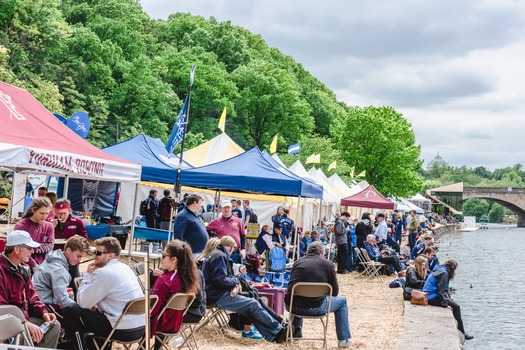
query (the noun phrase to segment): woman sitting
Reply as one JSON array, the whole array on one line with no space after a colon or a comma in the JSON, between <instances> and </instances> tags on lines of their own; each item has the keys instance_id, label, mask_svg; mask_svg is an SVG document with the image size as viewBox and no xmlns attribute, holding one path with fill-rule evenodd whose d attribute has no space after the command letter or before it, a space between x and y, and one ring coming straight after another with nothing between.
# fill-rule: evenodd
<instances>
[{"instance_id":1,"label":"woman sitting","mask_svg":"<svg viewBox=\"0 0 525 350\"><path fill-rule=\"evenodd\" d=\"M425 256L421 255L416 258L413 265L406 269L406 283L404 291L404 296L405 300L410 300L411 296L411 291L414 289L421 290L423 287L427 278L427 260Z\"/></svg>"},{"instance_id":2,"label":"woman sitting","mask_svg":"<svg viewBox=\"0 0 525 350\"><path fill-rule=\"evenodd\" d=\"M160 319L158 318L159 314L173 294L180 292L199 294L199 277L197 269L190 246L186 243L178 240L173 240L168 243L164 250L160 265L165 272L156 279L152 291L152 295L157 295L159 299L157 304L151 313L151 335L158 331L174 333L179 331L183 320L183 311L172 310L168 309L164 312ZM155 343L155 349L159 349L161 345L157 340Z\"/></svg>"},{"instance_id":3,"label":"woman sitting","mask_svg":"<svg viewBox=\"0 0 525 350\"><path fill-rule=\"evenodd\" d=\"M473 336L466 334L464 328L461 315L460 306L450 297L449 286L449 281L453 279L458 265L456 261L452 260L448 260L442 266L440 265L436 267L435 271L430 274L425 283L422 291L428 293L428 303L433 306L450 307L452 308L453 314L457 322L457 327L459 331L463 333L466 340L471 340Z\"/></svg>"}]
</instances>

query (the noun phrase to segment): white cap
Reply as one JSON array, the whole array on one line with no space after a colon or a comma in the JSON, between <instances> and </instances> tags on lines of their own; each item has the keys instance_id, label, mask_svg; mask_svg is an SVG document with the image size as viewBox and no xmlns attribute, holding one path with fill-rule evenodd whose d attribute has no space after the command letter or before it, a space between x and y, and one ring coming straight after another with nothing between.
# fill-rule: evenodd
<instances>
[{"instance_id":1,"label":"white cap","mask_svg":"<svg viewBox=\"0 0 525 350\"><path fill-rule=\"evenodd\" d=\"M226 200L225 200L223 201L222 202L221 207L228 207L226 206L232 207L232 205L230 201Z\"/></svg>"},{"instance_id":2,"label":"white cap","mask_svg":"<svg viewBox=\"0 0 525 350\"><path fill-rule=\"evenodd\" d=\"M19 230L16 230L12 232L7 236L6 245L7 246L14 246L25 245L32 248L36 248L40 246L40 244L32 240L31 236L28 232Z\"/></svg>"}]
</instances>

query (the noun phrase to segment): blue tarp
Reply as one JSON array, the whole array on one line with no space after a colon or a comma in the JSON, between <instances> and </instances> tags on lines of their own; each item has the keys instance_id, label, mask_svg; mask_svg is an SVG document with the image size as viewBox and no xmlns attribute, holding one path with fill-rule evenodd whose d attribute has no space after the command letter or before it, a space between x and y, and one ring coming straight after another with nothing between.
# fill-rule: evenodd
<instances>
[{"instance_id":1,"label":"blue tarp","mask_svg":"<svg viewBox=\"0 0 525 350\"><path fill-rule=\"evenodd\" d=\"M168 154L164 144L158 139L152 138L143 134L141 134L135 137L103 149L103 151L114 156L134 162L142 165L142 171L141 180L158 182L172 184L176 182L177 170L179 159L177 155L172 154ZM192 167L187 163L183 161L182 169L187 169Z\"/></svg>"},{"instance_id":2,"label":"blue tarp","mask_svg":"<svg viewBox=\"0 0 525 350\"><path fill-rule=\"evenodd\" d=\"M203 188L250 192L292 196L298 196L316 198L322 198L323 192L322 186L317 185L303 179L283 173L277 169L266 159L258 148L255 147L250 150L232 158L216 163L200 167L181 171L181 184L183 185Z\"/></svg>"}]
</instances>

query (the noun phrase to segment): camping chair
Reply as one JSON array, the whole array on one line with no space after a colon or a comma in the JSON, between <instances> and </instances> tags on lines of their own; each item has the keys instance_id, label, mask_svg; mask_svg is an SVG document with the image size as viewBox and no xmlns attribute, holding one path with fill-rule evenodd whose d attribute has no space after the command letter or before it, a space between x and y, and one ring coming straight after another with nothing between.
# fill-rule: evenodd
<instances>
[{"instance_id":1,"label":"camping chair","mask_svg":"<svg viewBox=\"0 0 525 350\"><path fill-rule=\"evenodd\" d=\"M159 319L161 318L165 311L169 309L183 311L185 315L187 310L191 305L196 296L192 293L175 293L169 300L159 313L158 318ZM182 326L181 327L178 332L165 332L157 331L154 336L156 341L157 340L161 343L161 347L166 350L170 350L169 345L168 347L169 342L174 336L181 335Z\"/></svg>"},{"instance_id":2,"label":"camping chair","mask_svg":"<svg viewBox=\"0 0 525 350\"><path fill-rule=\"evenodd\" d=\"M379 277L380 281L383 282L383 279L380 270L386 265L380 262L372 261L369 256L368 253L365 248L361 248L361 254L365 263L367 264L368 268L368 275L371 279L374 277Z\"/></svg>"},{"instance_id":3,"label":"camping chair","mask_svg":"<svg viewBox=\"0 0 525 350\"><path fill-rule=\"evenodd\" d=\"M276 286L280 283L279 287L283 287L285 284L285 273L287 261L286 255L283 249L279 247L273 247L268 254L268 264L269 268L265 274L265 279L271 284Z\"/></svg>"},{"instance_id":4,"label":"camping chair","mask_svg":"<svg viewBox=\"0 0 525 350\"><path fill-rule=\"evenodd\" d=\"M125 306L123 311L121 315L118 319L115 325L107 337L97 336L95 334L92 338L95 346L97 350L105 349L106 345L110 342L115 342L121 344L128 350L130 350L130 345L135 343L139 343L139 348L143 348L142 344L144 339L144 334L138 338L133 340L125 341L120 340L112 336L125 315L144 315L146 306L146 297L141 297L132 300L128 302ZM150 310L153 310L159 298L155 295L151 295L149 302L150 306ZM103 340L101 347L96 339Z\"/></svg>"},{"instance_id":5,"label":"camping chair","mask_svg":"<svg viewBox=\"0 0 525 350\"><path fill-rule=\"evenodd\" d=\"M13 305L0 305L0 316L10 315L18 319L22 324L24 329L21 333L23 338L23 344L30 347L34 347L34 345L27 325L27 321L21 309ZM15 340L15 344L19 344L20 340L18 336Z\"/></svg>"},{"instance_id":6,"label":"camping chair","mask_svg":"<svg viewBox=\"0 0 525 350\"><path fill-rule=\"evenodd\" d=\"M294 317L300 317L304 319L320 319L323 325L323 346L325 350L327 349L327 332L332 296L332 286L327 283L300 282L293 285L291 292L289 311L289 320L287 330L286 344L290 340L292 350L294 347L293 340L293 329L292 325ZM305 316L293 313L294 298L298 296L305 297L328 297L327 311L325 314L313 316ZM321 338L300 338L300 340L321 340Z\"/></svg>"},{"instance_id":7,"label":"camping chair","mask_svg":"<svg viewBox=\"0 0 525 350\"><path fill-rule=\"evenodd\" d=\"M21 334L24 334L25 328L21 321L16 317L10 314L0 316L0 342L4 342L6 340L11 338L16 337Z\"/></svg>"}]
</instances>

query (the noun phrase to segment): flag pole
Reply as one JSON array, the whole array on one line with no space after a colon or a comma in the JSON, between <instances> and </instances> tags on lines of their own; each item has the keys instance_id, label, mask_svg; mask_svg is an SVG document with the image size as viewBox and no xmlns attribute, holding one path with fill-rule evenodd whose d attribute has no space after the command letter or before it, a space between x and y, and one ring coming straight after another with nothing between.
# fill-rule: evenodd
<instances>
[{"instance_id":1,"label":"flag pole","mask_svg":"<svg viewBox=\"0 0 525 350\"><path fill-rule=\"evenodd\" d=\"M188 102L186 116L186 121L184 125L184 130L183 137L181 143L181 148L177 173L176 181L174 186L175 196L177 199L177 203L181 202L180 201L180 196L181 190L180 179L183 160L183 155L185 142L185 138L187 130L187 126L189 121L190 107L191 93L192 87L194 80L194 72L197 65L193 64L191 69L190 78L190 83L188 89L188 95L187 93ZM170 225L170 232L171 230L171 223ZM172 210L173 212L173 207Z\"/></svg>"}]
</instances>

